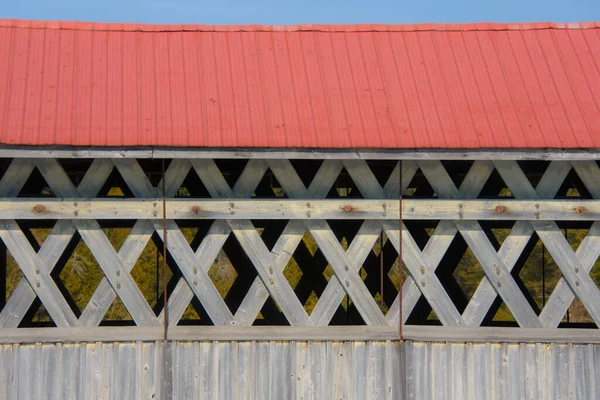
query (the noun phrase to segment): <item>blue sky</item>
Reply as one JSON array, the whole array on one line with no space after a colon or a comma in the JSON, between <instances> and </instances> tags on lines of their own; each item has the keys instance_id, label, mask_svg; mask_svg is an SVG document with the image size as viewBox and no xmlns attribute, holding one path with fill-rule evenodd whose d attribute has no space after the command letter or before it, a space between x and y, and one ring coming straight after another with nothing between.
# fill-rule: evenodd
<instances>
[{"instance_id":1,"label":"blue sky","mask_svg":"<svg viewBox=\"0 0 600 400\"><path fill-rule=\"evenodd\" d=\"M76 20L110 22L171 23L236 24L292 24L315 23L412 23L431 22L444 23L489 21L494 22L556 21L567 22L600 20L600 0L456 0L452 1L434 0L361 0L307 0L301 1L269 0L95 0L3 0L0 5L0 18L60 20Z\"/></svg>"}]
</instances>

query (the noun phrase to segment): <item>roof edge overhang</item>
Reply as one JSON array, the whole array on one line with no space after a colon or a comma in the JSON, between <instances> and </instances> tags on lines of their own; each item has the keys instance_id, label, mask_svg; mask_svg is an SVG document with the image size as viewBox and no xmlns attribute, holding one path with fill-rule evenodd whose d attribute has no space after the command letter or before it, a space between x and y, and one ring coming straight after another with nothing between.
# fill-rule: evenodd
<instances>
[{"instance_id":1,"label":"roof edge overhang","mask_svg":"<svg viewBox=\"0 0 600 400\"><path fill-rule=\"evenodd\" d=\"M498 160L502 159L513 160L600 160L600 148L578 149L558 149L554 148L540 149L523 148L459 149L424 149L327 149L323 148L315 149L293 148L193 148L171 147L83 147L61 146L14 146L0 145L0 158L155 158L159 159L168 158L203 158L236 159L327 159L417 160L429 159L446 160Z\"/></svg>"}]
</instances>

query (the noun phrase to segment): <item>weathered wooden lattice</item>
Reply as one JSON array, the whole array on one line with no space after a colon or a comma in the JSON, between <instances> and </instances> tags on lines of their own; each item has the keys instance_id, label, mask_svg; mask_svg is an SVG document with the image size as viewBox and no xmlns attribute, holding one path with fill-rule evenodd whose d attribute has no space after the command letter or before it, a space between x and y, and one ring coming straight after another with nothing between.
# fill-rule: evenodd
<instances>
[{"instance_id":1,"label":"weathered wooden lattice","mask_svg":"<svg viewBox=\"0 0 600 400\"><path fill-rule=\"evenodd\" d=\"M171 159L162 177L161 160L99 159L92 161L46 159L5 159L5 171L0 183L0 238L24 275L0 311L0 328L27 326L36 303L43 305L56 327L93 327L101 324L110 306L118 297L138 326L160 325L164 322L159 300L152 308L129 273L149 242L160 244L163 236L163 194L166 202L168 262L173 271L167 300L169 325L178 325L190 304L197 310L201 323L242 326L262 323L319 326L334 324L364 324L378 326L398 326L402 304L403 323L426 323L432 309L439 323L450 326L478 326L488 324L502 302L520 327L558 327L574 299L579 299L596 325L600 324L600 291L589 273L599 256L600 170L595 161L518 162L514 161L403 161L402 174L396 161L332 160L245 160ZM67 300L54 270L79 236L84 241L105 275L82 310ZM516 273L539 238L560 269L561 278L542 308L531 299ZM483 278L469 298L457 289L452 274L467 246L485 273ZM239 274L226 296L219 293L208 273L223 248ZM103 233L102 226L129 225L131 232L117 251ZM588 233L574 251L561 228L583 226ZM27 230L36 225L53 227L38 250ZM401 302L397 291L400 239L406 273ZM293 258L303 274L293 287L283 272ZM400 184L404 195L402 236L398 230ZM181 231L183 225L200 228L190 244ZM496 226L510 231L500 244L490 233ZM108 188L120 185L125 198L107 197ZM317 250L307 249L306 235L313 239ZM316 304L306 307L310 296L317 297Z\"/></svg>"}]
</instances>

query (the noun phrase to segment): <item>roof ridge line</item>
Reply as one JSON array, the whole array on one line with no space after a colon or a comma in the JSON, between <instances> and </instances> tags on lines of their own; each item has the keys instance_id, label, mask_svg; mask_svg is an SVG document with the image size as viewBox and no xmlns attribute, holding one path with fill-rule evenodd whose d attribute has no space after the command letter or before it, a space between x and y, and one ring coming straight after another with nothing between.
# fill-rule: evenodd
<instances>
[{"instance_id":1,"label":"roof ridge line","mask_svg":"<svg viewBox=\"0 0 600 400\"><path fill-rule=\"evenodd\" d=\"M435 24L431 23L415 24L333 24L329 25L321 24L291 25L238 25L162 24L115 23L68 21L46 21L34 20L0 19L0 27L30 29L40 29L86 31L129 32L148 32L152 33L169 32L323 32L327 33L370 32L435 32L498 31L566 30L600 29L600 22L559 23L547 22L521 23L476 23L454 24Z\"/></svg>"}]
</instances>

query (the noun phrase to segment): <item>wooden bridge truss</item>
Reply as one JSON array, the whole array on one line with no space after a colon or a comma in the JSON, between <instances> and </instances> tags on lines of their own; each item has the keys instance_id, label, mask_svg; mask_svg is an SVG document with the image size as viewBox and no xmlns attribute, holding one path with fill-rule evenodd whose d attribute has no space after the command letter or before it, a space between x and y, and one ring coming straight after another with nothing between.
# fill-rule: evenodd
<instances>
[{"instance_id":1,"label":"wooden bridge truss","mask_svg":"<svg viewBox=\"0 0 600 400\"><path fill-rule=\"evenodd\" d=\"M318 327L347 324L397 328L402 314L403 324L425 324L432 310L441 326L476 327L487 325L503 302L520 328L558 328L574 300L579 299L595 325L600 327L600 292L590 273L600 254L600 168L595 161L518 162L513 160L445 162L434 160L389 161L252 159L248 160L178 159L166 160L163 174L160 161L124 158L84 160L76 159L4 159L4 173L0 181L0 238L24 275L4 302L0 314L0 328L32 327L32 308L43 306L55 327L95 328L101 325L109 308L118 297L138 327L160 326L165 320L160 300L151 306L130 273L148 242L161 243L166 230L169 266L173 271L167 302L169 326L179 325L189 304L198 309L201 324L242 327L263 324ZM75 307L58 281L57 274L78 239L85 243L105 275L84 308ZM517 275L536 241L540 240L560 270L561 278L543 306L536 305ZM469 299L457 288L451 273L468 246L485 274ZM223 248L229 254L240 282L222 297L208 273ZM102 227L128 225L132 231L117 250L109 240ZM581 226L588 232L575 251L561 229ZM302 278L293 286L283 273L293 257L302 271ZM51 227L51 231L41 245L27 231L37 226ZM399 274L397 255L401 250L405 274L400 300L397 289ZM180 227L197 225L199 232L190 244ZM511 230L500 244L490 232L495 226ZM108 197L108 188L120 185L125 197ZM307 234L311 236L319 250L311 254L304 243ZM306 300L314 291L319 301L307 311ZM402 203L402 233L399 229L401 190L404 196ZM322 272L328 267L334 273L328 280Z\"/></svg>"}]
</instances>

